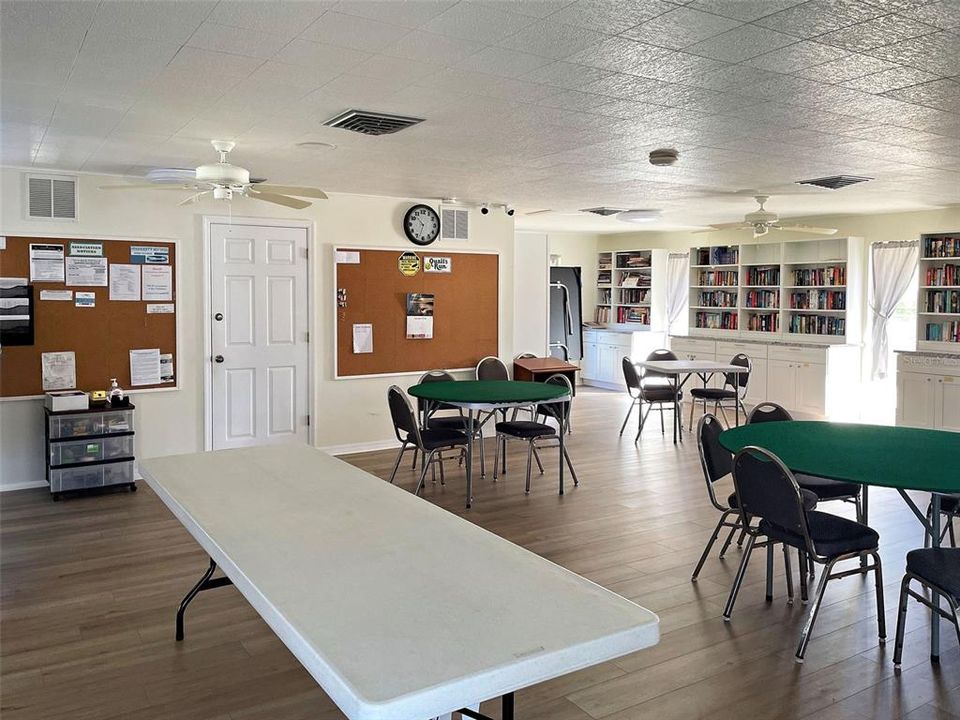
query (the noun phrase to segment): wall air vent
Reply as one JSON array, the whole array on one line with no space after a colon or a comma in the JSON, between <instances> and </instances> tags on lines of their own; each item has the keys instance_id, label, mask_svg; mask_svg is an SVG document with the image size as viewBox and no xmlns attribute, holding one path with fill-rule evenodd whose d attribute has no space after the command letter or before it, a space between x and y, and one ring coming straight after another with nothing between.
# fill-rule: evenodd
<instances>
[{"instance_id":1,"label":"wall air vent","mask_svg":"<svg viewBox=\"0 0 960 720\"><path fill-rule=\"evenodd\" d=\"M590 213L606 217L618 214L626 210L623 208L615 208L602 206L598 207L582 209L580 212Z\"/></svg>"},{"instance_id":2,"label":"wall air vent","mask_svg":"<svg viewBox=\"0 0 960 720\"><path fill-rule=\"evenodd\" d=\"M29 173L26 177L26 197L27 203L26 214L29 219L76 220L77 214L77 195L76 178L71 176L34 175Z\"/></svg>"},{"instance_id":3,"label":"wall air vent","mask_svg":"<svg viewBox=\"0 0 960 720\"><path fill-rule=\"evenodd\" d=\"M419 118L352 109L342 113L323 123L326 126L344 129L367 135L377 136L394 133L424 121Z\"/></svg>"},{"instance_id":4,"label":"wall air vent","mask_svg":"<svg viewBox=\"0 0 960 720\"><path fill-rule=\"evenodd\" d=\"M461 207L441 205L440 211L441 221L441 240L456 240L465 241L469 239L469 209Z\"/></svg>"},{"instance_id":5,"label":"wall air vent","mask_svg":"<svg viewBox=\"0 0 960 720\"><path fill-rule=\"evenodd\" d=\"M840 189L852 185L873 180L873 178L861 176L842 175L799 181L794 184L805 185L810 185L824 188L834 190Z\"/></svg>"}]
</instances>

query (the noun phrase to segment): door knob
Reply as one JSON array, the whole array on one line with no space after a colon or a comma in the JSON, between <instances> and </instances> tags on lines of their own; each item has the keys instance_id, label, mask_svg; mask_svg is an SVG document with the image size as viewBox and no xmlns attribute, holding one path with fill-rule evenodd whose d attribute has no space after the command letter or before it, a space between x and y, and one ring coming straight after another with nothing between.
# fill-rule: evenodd
<instances>
[{"instance_id":1,"label":"door knob","mask_svg":"<svg viewBox=\"0 0 960 720\"><path fill-rule=\"evenodd\" d=\"M223 314L218 312L214 315L214 319L217 321L222 321L223 319Z\"/></svg>"},{"instance_id":2,"label":"door knob","mask_svg":"<svg viewBox=\"0 0 960 720\"><path fill-rule=\"evenodd\" d=\"M225 358L221 355L216 355L213 360L217 363L223 363Z\"/></svg>"}]
</instances>

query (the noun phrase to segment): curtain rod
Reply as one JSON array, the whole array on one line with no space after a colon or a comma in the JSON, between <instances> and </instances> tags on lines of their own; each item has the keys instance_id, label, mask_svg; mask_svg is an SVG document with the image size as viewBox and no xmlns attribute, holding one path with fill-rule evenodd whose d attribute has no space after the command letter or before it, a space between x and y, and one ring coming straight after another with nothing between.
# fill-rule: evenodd
<instances>
[{"instance_id":1,"label":"curtain rod","mask_svg":"<svg viewBox=\"0 0 960 720\"><path fill-rule=\"evenodd\" d=\"M683 253L670 253L668 254L668 258L685 258L689 256L689 255L688 251Z\"/></svg>"},{"instance_id":2,"label":"curtain rod","mask_svg":"<svg viewBox=\"0 0 960 720\"><path fill-rule=\"evenodd\" d=\"M896 247L919 246L919 240L913 239L915 240L891 241L879 241L871 243L871 246Z\"/></svg>"}]
</instances>

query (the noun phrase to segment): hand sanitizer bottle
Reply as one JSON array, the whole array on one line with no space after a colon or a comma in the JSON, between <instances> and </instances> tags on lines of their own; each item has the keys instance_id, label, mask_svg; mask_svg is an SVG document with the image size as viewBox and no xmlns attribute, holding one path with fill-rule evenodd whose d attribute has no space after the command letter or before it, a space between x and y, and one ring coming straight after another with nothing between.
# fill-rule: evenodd
<instances>
[{"instance_id":1,"label":"hand sanitizer bottle","mask_svg":"<svg viewBox=\"0 0 960 720\"><path fill-rule=\"evenodd\" d=\"M116 378L111 378L111 386L108 395L109 399L112 405L115 401L118 403L122 403L125 396L123 391L119 386Z\"/></svg>"}]
</instances>

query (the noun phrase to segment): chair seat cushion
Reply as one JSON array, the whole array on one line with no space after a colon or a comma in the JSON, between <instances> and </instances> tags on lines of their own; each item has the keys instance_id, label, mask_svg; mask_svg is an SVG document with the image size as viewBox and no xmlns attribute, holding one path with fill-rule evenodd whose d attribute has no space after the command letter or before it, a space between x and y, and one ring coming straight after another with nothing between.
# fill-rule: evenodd
<instances>
[{"instance_id":1,"label":"chair seat cushion","mask_svg":"<svg viewBox=\"0 0 960 720\"><path fill-rule=\"evenodd\" d=\"M644 387L643 394L644 399L649 402L673 402L676 396L677 400L682 399L682 392L675 393L672 387L655 385Z\"/></svg>"},{"instance_id":2,"label":"chair seat cushion","mask_svg":"<svg viewBox=\"0 0 960 720\"><path fill-rule=\"evenodd\" d=\"M804 509L809 511L816 508L818 501L817 495L807 490L801 489L801 494L803 501ZM732 493L728 499L728 507L734 509L738 508L736 493Z\"/></svg>"},{"instance_id":3,"label":"chair seat cushion","mask_svg":"<svg viewBox=\"0 0 960 720\"><path fill-rule=\"evenodd\" d=\"M879 534L868 526L831 514L814 510L807 513L808 525L813 546L818 554L831 558L859 551L877 549L879 541ZM758 527L760 532L770 538L804 550L804 540L800 535L762 519Z\"/></svg>"},{"instance_id":4,"label":"chair seat cushion","mask_svg":"<svg viewBox=\"0 0 960 720\"><path fill-rule=\"evenodd\" d=\"M907 554L907 571L933 584L949 593L955 599L960 601L960 548L927 548L911 550Z\"/></svg>"},{"instance_id":5,"label":"chair seat cushion","mask_svg":"<svg viewBox=\"0 0 960 720\"><path fill-rule=\"evenodd\" d=\"M549 425L537 422L516 420L518 421L514 421L500 422L495 425L496 432L514 437L527 439L555 435L557 430Z\"/></svg>"},{"instance_id":6,"label":"chair seat cushion","mask_svg":"<svg viewBox=\"0 0 960 720\"><path fill-rule=\"evenodd\" d=\"M821 500L828 500L858 496L862 487L858 484L840 481L819 477L800 474L795 475L798 484L801 488L809 490L816 494Z\"/></svg>"},{"instance_id":7,"label":"chair seat cushion","mask_svg":"<svg viewBox=\"0 0 960 720\"><path fill-rule=\"evenodd\" d=\"M427 420L427 427L430 429L438 429L442 428L460 430L466 430L468 422L467 418L462 416L444 416L432 417Z\"/></svg>"},{"instance_id":8,"label":"chair seat cushion","mask_svg":"<svg viewBox=\"0 0 960 720\"><path fill-rule=\"evenodd\" d=\"M428 451L433 449L467 444L467 438L466 434L458 430L446 428L432 428L421 430L420 434L424 446ZM409 442L414 442L414 438L409 438Z\"/></svg>"},{"instance_id":9,"label":"chair seat cushion","mask_svg":"<svg viewBox=\"0 0 960 720\"><path fill-rule=\"evenodd\" d=\"M700 399L715 400L736 399L736 391L726 388L701 388L695 387L690 389L690 393L692 397Z\"/></svg>"}]
</instances>

